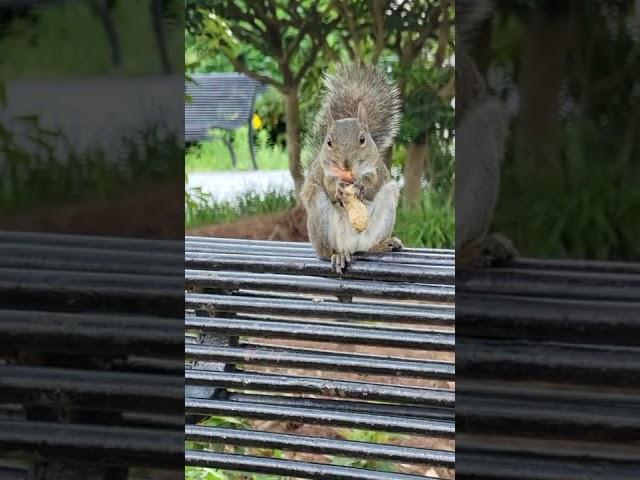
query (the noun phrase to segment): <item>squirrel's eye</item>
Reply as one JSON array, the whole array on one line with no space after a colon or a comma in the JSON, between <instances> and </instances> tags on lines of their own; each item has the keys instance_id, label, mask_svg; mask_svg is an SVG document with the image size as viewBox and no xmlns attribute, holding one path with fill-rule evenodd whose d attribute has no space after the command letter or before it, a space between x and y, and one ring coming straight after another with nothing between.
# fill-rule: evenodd
<instances>
[{"instance_id":1,"label":"squirrel's eye","mask_svg":"<svg viewBox=\"0 0 640 480\"><path fill-rule=\"evenodd\" d=\"M332 146L332 142L330 138L328 138L327 141L327 145L330 149Z\"/></svg>"},{"instance_id":2,"label":"squirrel's eye","mask_svg":"<svg viewBox=\"0 0 640 480\"><path fill-rule=\"evenodd\" d=\"M364 145L366 140L365 135L363 134L361 134L359 140L360 145Z\"/></svg>"}]
</instances>

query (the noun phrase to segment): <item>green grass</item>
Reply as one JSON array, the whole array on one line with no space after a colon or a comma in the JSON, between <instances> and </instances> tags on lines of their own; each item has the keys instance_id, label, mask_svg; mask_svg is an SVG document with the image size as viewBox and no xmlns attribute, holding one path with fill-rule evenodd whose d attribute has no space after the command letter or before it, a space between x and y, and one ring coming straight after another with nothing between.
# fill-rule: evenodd
<instances>
[{"instance_id":1,"label":"green grass","mask_svg":"<svg viewBox=\"0 0 640 480\"><path fill-rule=\"evenodd\" d=\"M16 18L4 27L0 50L0 78L64 77L68 76L97 75L117 70L112 64L111 53L104 28L99 18L92 12L88 2L59 2L54 5L39 5L29 16ZM114 22L123 55L120 73L127 75L144 75L161 72L161 65L150 13L150 0L114 2L113 12ZM172 22L165 22L168 53L174 68L183 62L184 54L181 41L176 41L183 36L183 29L180 23L167 27ZM175 2L171 7L175 18L182 19L181 2Z\"/></svg>"},{"instance_id":2,"label":"green grass","mask_svg":"<svg viewBox=\"0 0 640 480\"><path fill-rule=\"evenodd\" d=\"M187 172L218 171L234 170L229 150L222 140L217 139L199 142L188 148L185 157L185 168ZM264 129L257 131L255 151L258 168L264 170L287 169L288 165L287 153L281 146L269 144L268 132ZM227 135L231 139L237 159L237 165L236 170L253 170L248 142L248 126L231 132L213 131L217 135Z\"/></svg>"},{"instance_id":3,"label":"green grass","mask_svg":"<svg viewBox=\"0 0 640 480\"><path fill-rule=\"evenodd\" d=\"M79 151L73 148L61 133L42 128L36 117L23 117L22 122L24 127L28 129L30 145L18 144L16 134L0 124L0 155L4 160L0 165L0 214L7 214L26 210L33 207L88 199L99 200L110 198L143 182L160 182L176 178L182 171L181 157L183 153L181 143L172 132L152 126L124 140L118 155L100 148L96 148Z\"/></svg>"},{"instance_id":4,"label":"green grass","mask_svg":"<svg viewBox=\"0 0 640 480\"><path fill-rule=\"evenodd\" d=\"M455 242L455 213L452 200L449 195L439 193L432 190L424 191L421 205L417 208L411 208L401 199L397 215L394 235L401 239L407 247L438 248L454 248Z\"/></svg>"},{"instance_id":5,"label":"green grass","mask_svg":"<svg viewBox=\"0 0 640 480\"><path fill-rule=\"evenodd\" d=\"M207 194L198 189L194 189L185 195L185 228L192 228L204 225L227 223L236 220L254 215L273 213L290 209L294 207L296 203L295 195L292 191L282 190L272 190L262 194L251 192L246 193L234 201L215 201Z\"/></svg>"},{"instance_id":6,"label":"green grass","mask_svg":"<svg viewBox=\"0 0 640 480\"><path fill-rule=\"evenodd\" d=\"M577 258L607 260L628 260L640 258L640 244L637 239L640 228L640 191L637 180L640 174L640 170L599 137L597 127L584 122L563 133L559 150L534 158L524 157L518 158L512 153L504 162L501 193L492 229L508 236L522 255L552 258ZM522 212L526 212L527 218L523 219Z\"/></svg>"},{"instance_id":7,"label":"green grass","mask_svg":"<svg viewBox=\"0 0 640 480\"><path fill-rule=\"evenodd\" d=\"M455 241L455 214L452 202L449 196L426 190L423 195L422 204L417 208L411 208L401 200L394 233L409 247L440 248L453 248ZM226 223L254 215L272 213L288 210L296 205L295 195L292 191L272 190L263 195L252 192L248 192L234 201L215 202L211 197L197 188L186 194L185 211L186 229L206 225Z\"/></svg>"},{"instance_id":8,"label":"green grass","mask_svg":"<svg viewBox=\"0 0 640 480\"><path fill-rule=\"evenodd\" d=\"M185 467L185 480L196 480L287 480L291 477L246 473L239 473L229 472L217 469L196 467ZM352 429L337 429L338 435L345 440L376 443L381 444L388 444L404 436L384 432ZM359 459L333 456L329 456L330 463L334 465L373 469L388 472L395 472L395 466L392 462L367 459ZM196 442L186 442L185 446L187 450L221 452L256 455L255 448L250 451L245 447L235 446L231 449L220 444L212 444ZM220 417L214 416L207 419L199 424L206 426L224 428L251 429L252 427L249 421L234 417ZM258 455L270 458L284 458L284 451L276 449L257 449Z\"/></svg>"}]
</instances>

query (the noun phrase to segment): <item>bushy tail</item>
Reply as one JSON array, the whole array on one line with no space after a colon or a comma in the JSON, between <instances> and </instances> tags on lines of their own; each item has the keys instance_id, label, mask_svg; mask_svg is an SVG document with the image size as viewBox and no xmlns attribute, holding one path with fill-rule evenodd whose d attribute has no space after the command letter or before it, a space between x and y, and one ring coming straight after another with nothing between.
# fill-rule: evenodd
<instances>
[{"instance_id":1,"label":"bushy tail","mask_svg":"<svg viewBox=\"0 0 640 480\"><path fill-rule=\"evenodd\" d=\"M456 32L457 40L469 44L478 27L493 14L494 4L494 0L456 0L455 4L456 14Z\"/></svg>"},{"instance_id":2,"label":"bushy tail","mask_svg":"<svg viewBox=\"0 0 640 480\"><path fill-rule=\"evenodd\" d=\"M316 116L315 121L310 133L307 137L306 146L310 154L315 156L327 133L329 118L336 120L356 117L359 103L363 102L366 109L369 131L381 155L391 146L399 128L401 104L399 90L386 76L379 68L357 64L341 65L334 74L325 75L324 80L325 91L321 103L321 107Z\"/></svg>"}]
</instances>

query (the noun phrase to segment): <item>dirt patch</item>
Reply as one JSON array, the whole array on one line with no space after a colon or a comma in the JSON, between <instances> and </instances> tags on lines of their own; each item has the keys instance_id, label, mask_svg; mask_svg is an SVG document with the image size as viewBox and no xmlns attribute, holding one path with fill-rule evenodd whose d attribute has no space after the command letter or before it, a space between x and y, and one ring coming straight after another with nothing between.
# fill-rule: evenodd
<instances>
[{"instance_id":1,"label":"dirt patch","mask_svg":"<svg viewBox=\"0 0 640 480\"><path fill-rule=\"evenodd\" d=\"M306 242L308 238L306 223L306 212L303 207L296 207L287 211L270 214L251 216L237 221L224 224L211 225L189 229L185 232L189 235L196 235L229 238L238 238L260 240L295 241Z\"/></svg>"},{"instance_id":2,"label":"dirt patch","mask_svg":"<svg viewBox=\"0 0 640 480\"><path fill-rule=\"evenodd\" d=\"M140 186L132 193L127 192L106 200L91 200L72 202L36 208L27 211L9 215L3 215L0 221L0 229L17 231L120 236L179 240L183 238L184 220L184 187L173 184L149 184Z\"/></svg>"}]
</instances>

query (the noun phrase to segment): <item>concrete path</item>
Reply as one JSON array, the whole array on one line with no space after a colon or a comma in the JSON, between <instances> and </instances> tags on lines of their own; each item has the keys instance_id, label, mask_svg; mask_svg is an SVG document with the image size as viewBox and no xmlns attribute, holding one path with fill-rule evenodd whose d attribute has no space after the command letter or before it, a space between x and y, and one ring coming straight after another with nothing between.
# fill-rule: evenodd
<instances>
[{"instance_id":1,"label":"concrete path","mask_svg":"<svg viewBox=\"0 0 640 480\"><path fill-rule=\"evenodd\" d=\"M259 170L257 171L246 171L238 172L234 171L220 172L206 172L192 173L188 174L187 189L197 188L201 188L203 192L209 193L217 200L233 200L245 193L249 191L262 194L274 190L293 190L294 186L292 178L288 170Z\"/></svg>"}]
</instances>

